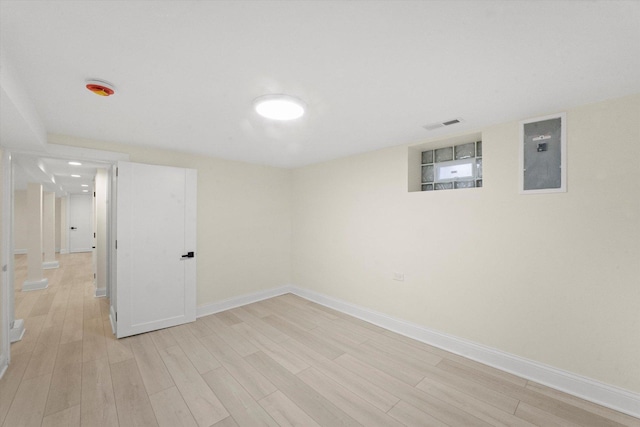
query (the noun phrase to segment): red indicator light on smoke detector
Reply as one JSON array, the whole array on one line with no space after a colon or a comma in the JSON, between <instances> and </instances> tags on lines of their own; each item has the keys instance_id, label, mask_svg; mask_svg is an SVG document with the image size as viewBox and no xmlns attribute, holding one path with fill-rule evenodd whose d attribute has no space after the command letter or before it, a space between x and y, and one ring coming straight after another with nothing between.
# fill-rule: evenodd
<instances>
[{"instance_id":1,"label":"red indicator light on smoke detector","mask_svg":"<svg viewBox=\"0 0 640 427\"><path fill-rule=\"evenodd\" d=\"M86 88L97 95L106 97L115 94L115 89L112 85L107 82L99 80L88 80L86 83Z\"/></svg>"}]
</instances>

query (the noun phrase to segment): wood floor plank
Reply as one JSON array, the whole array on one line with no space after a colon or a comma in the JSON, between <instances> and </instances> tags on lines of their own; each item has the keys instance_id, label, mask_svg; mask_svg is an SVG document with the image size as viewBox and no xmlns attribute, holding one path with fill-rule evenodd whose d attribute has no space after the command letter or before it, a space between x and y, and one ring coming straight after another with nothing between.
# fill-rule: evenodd
<instances>
[{"instance_id":1,"label":"wood floor plank","mask_svg":"<svg viewBox=\"0 0 640 427\"><path fill-rule=\"evenodd\" d=\"M572 405L556 399L550 398L538 392L517 385L512 382L505 380L456 361L445 359L437 365L439 368L461 376L466 376L470 379L502 393L513 397L532 406L576 424L587 427L621 427L622 424Z\"/></svg>"},{"instance_id":2,"label":"wood floor plank","mask_svg":"<svg viewBox=\"0 0 640 427\"><path fill-rule=\"evenodd\" d=\"M214 332L208 326L204 320L198 319L194 322L188 323L187 326L193 335L197 338L205 336L210 335Z\"/></svg>"},{"instance_id":3,"label":"wood floor plank","mask_svg":"<svg viewBox=\"0 0 640 427\"><path fill-rule=\"evenodd\" d=\"M309 368L296 375L320 394L358 422L364 426L385 426L400 427L403 425L347 389L323 374L314 368Z\"/></svg>"},{"instance_id":4,"label":"wood floor plank","mask_svg":"<svg viewBox=\"0 0 640 427\"><path fill-rule=\"evenodd\" d=\"M223 340L234 349L237 353L243 357L256 352L258 349L252 344L246 340L236 331L221 320L215 315L203 317L201 319L206 322L209 327L214 331L217 336Z\"/></svg>"},{"instance_id":5,"label":"wood floor plank","mask_svg":"<svg viewBox=\"0 0 640 427\"><path fill-rule=\"evenodd\" d=\"M558 391L546 386L528 380L526 388L570 404L586 410L593 413L604 417L629 427L640 427L640 419L619 412L565 393Z\"/></svg>"},{"instance_id":6,"label":"wood floor plank","mask_svg":"<svg viewBox=\"0 0 640 427\"><path fill-rule=\"evenodd\" d=\"M399 401L388 413L391 417L393 417L408 427L450 427L450 426L426 413L403 401Z\"/></svg>"},{"instance_id":7,"label":"wood floor plank","mask_svg":"<svg viewBox=\"0 0 640 427\"><path fill-rule=\"evenodd\" d=\"M149 396L159 427L197 427L197 424L180 393L176 387L171 387Z\"/></svg>"},{"instance_id":8,"label":"wood floor plank","mask_svg":"<svg viewBox=\"0 0 640 427\"><path fill-rule=\"evenodd\" d=\"M279 391L277 391L259 401L261 405L274 420L282 427L322 427L318 423L292 401Z\"/></svg>"},{"instance_id":9,"label":"wood floor plank","mask_svg":"<svg viewBox=\"0 0 640 427\"><path fill-rule=\"evenodd\" d=\"M127 338L117 339L112 331L110 322L103 319L103 333L105 340L106 349L110 364L111 363L115 363L130 359L134 357L130 344L131 340Z\"/></svg>"},{"instance_id":10,"label":"wood floor plank","mask_svg":"<svg viewBox=\"0 0 640 427\"><path fill-rule=\"evenodd\" d=\"M255 368L262 373L284 394L292 401L316 421L318 424L328 426L357 426L360 424L342 410L323 397L315 390L297 377L282 367L277 363L261 352L257 352L244 358Z\"/></svg>"},{"instance_id":11,"label":"wood floor plank","mask_svg":"<svg viewBox=\"0 0 640 427\"><path fill-rule=\"evenodd\" d=\"M234 419L239 425L254 426L266 426L277 427L278 425L237 381L233 377L225 368L221 367L202 376L209 386L218 397Z\"/></svg>"},{"instance_id":12,"label":"wood floor plank","mask_svg":"<svg viewBox=\"0 0 640 427\"><path fill-rule=\"evenodd\" d=\"M187 324L172 328L172 333L178 344L182 349L200 374L204 374L221 366L220 362L212 355L192 333L189 324ZM204 336L213 334L213 330L210 333Z\"/></svg>"},{"instance_id":13,"label":"wood floor plank","mask_svg":"<svg viewBox=\"0 0 640 427\"><path fill-rule=\"evenodd\" d=\"M70 408L81 404L82 368L82 362L75 363L65 363L61 364L54 369L52 377L47 401L44 414L50 415Z\"/></svg>"},{"instance_id":14,"label":"wood floor plank","mask_svg":"<svg viewBox=\"0 0 640 427\"><path fill-rule=\"evenodd\" d=\"M153 341L150 335L146 334L131 337L129 344L136 361L147 392L150 395L174 386L174 382Z\"/></svg>"},{"instance_id":15,"label":"wood floor plank","mask_svg":"<svg viewBox=\"0 0 640 427\"><path fill-rule=\"evenodd\" d=\"M66 311L60 343L72 342L75 341L82 340L83 336L83 323L82 304L77 305L74 307L72 298L70 298L70 302L67 311Z\"/></svg>"},{"instance_id":16,"label":"wood floor plank","mask_svg":"<svg viewBox=\"0 0 640 427\"><path fill-rule=\"evenodd\" d=\"M119 426L109 360L105 357L100 359L84 362L82 368L81 412L81 426L87 426L115 427Z\"/></svg>"},{"instance_id":17,"label":"wood floor plank","mask_svg":"<svg viewBox=\"0 0 640 427\"><path fill-rule=\"evenodd\" d=\"M42 422L48 393L51 380L51 373L22 380L5 419L3 426L10 427L16 426L25 427L40 427Z\"/></svg>"},{"instance_id":18,"label":"wood floor plank","mask_svg":"<svg viewBox=\"0 0 640 427\"><path fill-rule=\"evenodd\" d=\"M456 389L477 399L495 407L505 412L513 414L519 402L519 400L499 392L468 379L442 370L437 367L431 367L423 371L426 378L415 387L425 390L432 384L442 384Z\"/></svg>"},{"instance_id":19,"label":"wood floor plank","mask_svg":"<svg viewBox=\"0 0 640 427\"><path fill-rule=\"evenodd\" d=\"M57 346L52 347L41 343L37 343L33 351L30 360L24 375L24 379L28 379L41 376L43 375L52 374L57 356Z\"/></svg>"},{"instance_id":20,"label":"wood floor plank","mask_svg":"<svg viewBox=\"0 0 640 427\"><path fill-rule=\"evenodd\" d=\"M81 409L79 404L74 406L53 414L44 417L42 423L42 427L80 427Z\"/></svg>"},{"instance_id":21,"label":"wood floor plank","mask_svg":"<svg viewBox=\"0 0 640 427\"><path fill-rule=\"evenodd\" d=\"M380 410L386 412L398 403L400 399L383 388L377 386L354 373L348 370L331 360L317 361L312 365L325 375L335 381L372 405Z\"/></svg>"},{"instance_id":22,"label":"wood floor plank","mask_svg":"<svg viewBox=\"0 0 640 427\"><path fill-rule=\"evenodd\" d=\"M419 389L442 401L459 408L464 411L494 426L535 427L530 423L525 421L513 415L515 411L516 407L508 411L504 411L483 401L450 386L436 382L431 382L424 380L418 386Z\"/></svg>"},{"instance_id":23,"label":"wood floor plank","mask_svg":"<svg viewBox=\"0 0 640 427\"><path fill-rule=\"evenodd\" d=\"M325 342L321 340L316 336L310 334L305 330L298 327L294 324L279 316L272 315L262 318L265 322L292 338L300 342L311 349L329 359L334 359L345 353L345 351L331 343Z\"/></svg>"},{"instance_id":24,"label":"wood floor plank","mask_svg":"<svg viewBox=\"0 0 640 427\"><path fill-rule=\"evenodd\" d=\"M173 379L177 387L199 426L209 426L229 416L228 412L192 364L179 346L173 346L160 351L160 355Z\"/></svg>"},{"instance_id":25,"label":"wood floor plank","mask_svg":"<svg viewBox=\"0 0 640 427\"><path fill-rule=\"evenodd\" d=\"M555 416L533 406L529 405L525 402L521 402L516 411L515 415L520 418L529 422L536 426L555 427L579 427L579 425Z\"/></svg>"},{"instance_id":26,"label":"wood floor plank","mask_svg":"<svg viewBox=\"0 0 640 427\"><path fill-rule=\"evenodd\" d=\"M243 322L232 326L237 331L257 348L282 365L286 369L295 374L309 367L309 365L303 360L276 343L261 334L250 325Z\"/></svg>"},{"instance_id":27,"label":"wood floor plank","mask_svg":"<svg viewBox=\"0 0 640 427\"><path fill-rule=\"evenodd\" d=\"M462 425L469 426L488 426L491 425L453 406L417 389L398 379L356 358L349 354L346 354L336 359L336 362L346 368L357 373L380 387L383 387L407 403L445 423L454 426Z\"/></svg>"},{"instance_id":28,"label":"wood floor plank","mask_svg":"<svg viewBox=\"0 0 640 427\"><path fill-rule=\"evenodd\" d=\"M266 377L252 366L225 342L219 338L215 334L200 338L203 344L221 363L233 376L251 395L254 399L258 400L265 396L274 392L276 388Z\"/></svg>"},{"instance_id":29,"label":"wood floor plank","mask_svg":"<svg viewBox=\"0 0 640 427\"><path fill-rule=\"evenodd\" d=\"M407 364L397 363L394 357L373 350L369 347L365 344L349 350L349 354L378 369L412 386L416 386L424 378L425 374L421 371Z\"/></svg>"},{"instance_id":30,"label":"wood floor plank","mask_svg":"<svg viewBox=\"0 0 640 427\"><path fill-rule=\"evenodd\" d=\"M104 357L107 353L106 342L104 335L104 329L101 317L96 317L94 318L87 318L83 320L83 361L95 360Z\"/></svg>"},{"instance_id":31,"label":"wood floor plank","mask_svg":"<svg viewBox=\"0 0 640 427\"><path fill-rule=\"evenodd\" d=\"M151 332L148 334L152 339L158 350L160 350L177 345L177 343L171 332L171 328L167 328L169 329L164 329Z\"/></svg>"},{"instance_id":32,"label":"wood floor plank","mask_svg":"<svg viewBox=\"0 0 640 427\"><path fill-rule=\"evenodd\" d=\"M19 387L31 356L31 353L21 353L17 355L12 355L10 369L8 369L0 380L0 424L1 426L8 412L15 395Z\"/></svg>"},{"instance_id":33,"label":"wood floor plank","mask_svg":"<svg viewBox=\"0 0 640 427\"><path fill-rule=\"evenodd\" d=\"M11 344L11 356L23 353L30 353L34 350L45 320L45 316L36 316L38 317L26 318L24 320L25 331L22 340Z\"/></svg>"},{"instance_id":34,"label":"wood floor plank","mask_svg":"<svg viewBox=\"0 0 640 427\"><path fill-rule=\"evenodd\" d=\"M264 322L261 317L257 316L246 308L250 306L243 306L245 307L240 307L233 310L234 314L246 324L251 326L260 333L271 340L278 343L290 338L280 331Z\"/></svg>"},{"instance_id":35,"label":"wood floor plank","mask_svg":"<svg viewBox=\"0 0 640 427\"><path fill-rule=\"evenodd\" d=\"M29 316L47 315L50 310L56 294L42 294L37 300L33 306L30 312Z\"/></svg>"},{"instance_id":36,"label":"wood floor plank","mask_svg":"<svg viewBox=\"0 0 640 427\"><path fill-rule=\"evenodd\" d=\"M120 426L147 426L152 427L158 425L156 420L155 415L145 388L135 360L130 359L125 361L120 362L110 365L113 387L119 422Z\"/></svg>"}]
</instances>

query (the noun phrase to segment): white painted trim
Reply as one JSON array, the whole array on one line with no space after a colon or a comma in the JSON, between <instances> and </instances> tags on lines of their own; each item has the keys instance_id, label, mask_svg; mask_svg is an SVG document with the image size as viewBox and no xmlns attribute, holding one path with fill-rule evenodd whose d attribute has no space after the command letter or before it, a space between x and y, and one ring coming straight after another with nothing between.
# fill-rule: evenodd
<instances>
[{"instance_id":1,"label":"white painted trim","mask_svg":"<svg viewBox=\"0 0 640 427\"><path fill-rule=\"evenodd\" d=\"M62 254L67 254L70 252L66 249L62 249L64 250L60 250L59 253Z\"/></svg>"},{"instance_id":2,"label":"white painted trim","mask_svg":"<svg viewBox=\"0 0 640 427\"><path fill-rule=\"evenodd\" d=\"M9 337L10 343L18 342L18 341L22 340L26 330L24 326L24 319L15 319L13 325L9 331Z\"/></svg>"},{"instance_id":3,"label":"white painted trim","mask_svg":"<svg viewBox=\"0 0 640 427\"><path fill-rule=\"evenodd\" d=\"M110 309L109 318L113 334L116 335L116 320L115 322L116 315L113 304L112 306L111 304Z\"/></svg>"},{"instance_id":4,"label":"white painted trim","mask_svg":"<svg viewBox=\"0 0 640 427\"><path fill-rule=\"evenodd\" d=\"M27 249L14 249L13 251L14 255L27 254Z\"/></svg>"},{"instance_id":5,"label":"white painted trim","mask_svg":"<svg viewBox=\"0 0 640 427\"><path fill-rule=\"evenodd\" d=\"M294 293L294 288L289 286L284 286L278 288L230 298L217 302L197 307L196 317L202 317L245 305L288 293Z\"/></svg>"},{"instance_id":6,"label":"white painted trim","mask_svg":"<svg viewBox=\"0 0 640 427\"><path fill-rule=\"evenodd\" d=\"M48 262L43 262L42 267L44 269L54 269L59 268L59 261L46 261Z\"/></svg>"},{"instance_id":7,"label":"white painted trim","mask_svg":"<svg viewBox=\"0 0 640 427\"><path fill-rule=\"evenodd\" d=\"M8 362L7 358L4 354L0 354L0 378L1 380L6 371L8 367Z\"/></svg>"},{"instance_id":8,"label":"white painted trim","mask_svg":"<svg viewBox=\"0 0 640 427\"><path fill-rule=\"evenodd\" d=\"M101 297L106 297L107 290L105 289L107 288L96 288L95 291L94 295L96 298Z\"/></svg>"},{"instance_id":9,"label":"white painted trim","mask_svg":"<svg viewBox=\"0 0 640 427\"><path fill-rule=\"evenodd\" d=\"M39 290L44 289L48 287L48 281L47 277L42 279L33 281L27 281L23 282L22 289L22 291L28 291Z\"/></svg>"},{"instance_id":10,"label":"white painted trim","mask_svg":"<svg viewBox=\"0 0 640 427\"><path fill-rule=\"evenodd\" d=\"M640 417L640 394L636 393L547 365L496 349L440 332L372 310L312 291L295 287L289 287L292 293L306 299L331 308L408 337L462 356L567 393L635 417Z\"/></svg>"}]
</instances>

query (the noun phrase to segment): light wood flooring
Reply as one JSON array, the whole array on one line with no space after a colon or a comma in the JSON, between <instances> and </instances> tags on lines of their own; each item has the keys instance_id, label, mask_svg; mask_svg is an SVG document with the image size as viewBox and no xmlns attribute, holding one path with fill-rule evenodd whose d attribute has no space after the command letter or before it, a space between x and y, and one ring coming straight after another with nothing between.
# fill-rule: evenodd
<instances>
[{"instance_id":1,"label":"light wood flooring","mask_svg":"<svg viewBox=\"0 0 640 427\"><path fill-rule=\"evenodd\" d=\"M93 297L90 254L59 255L60 269L45 271L51 285L46 290L16 293L16 317L25 319L27 331L22 341L12 344L12 363L0 383L0 424L7 427L30 426L329 426L640 426L639 420L407 338L290 294L198 319L195 323L117 340L112 335L108 317L108 299ZM16 256L16 285L24 280L26 256Z\"/></svg>"}]
</instances>

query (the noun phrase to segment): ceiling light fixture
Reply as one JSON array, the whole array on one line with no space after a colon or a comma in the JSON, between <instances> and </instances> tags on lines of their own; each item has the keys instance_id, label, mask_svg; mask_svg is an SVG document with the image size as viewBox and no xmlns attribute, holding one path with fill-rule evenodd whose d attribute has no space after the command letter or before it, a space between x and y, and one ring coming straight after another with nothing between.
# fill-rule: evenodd
<instances>
[{"instance_id":1,"label":"ceiling light fixture","mask_svg":"<svg viewBox=\"0 0 640 427\"><path fill-rule=\"evenodd\" d=\"M72 174L71 177L78 178L82 177L80 175Z\"/></svg>"},{"instance_id":2,"label":"ceiling light fixture","mask_svg":"<svg viewBox=\"0 0 640 427\"><path fill-rule=\"evenodd\" d=\"M71 165L78 166L82 165L82 163L74 161L69 161L68 164Z\"/></svg>"},{"instance_id":3,"label":"ceiling light fixture","mask_svg":"<svg viewBox=\"0 0 640 427\"><path fill-rule=\"evenodd\" d=\"M105 97L112 96L115 92L115 87L111 84L105 81L101 80L89 79L91 80L86 80L86 88L90 91L97 95Z\"/></svg>"},{"instance_id":4,"label":"ceiling light fixture","mask_svg":"<svg viewBox=\"0 0 640 427\"><path fill-rule=\"evenodd\" d=\"M88 185L86 184L81 184L81 187L88 187Z\"/></svg>"},{"instance_id":5,"label":"ceiling light fixture","mask_svg":"<svg viewBox=\"0 0 640 427\"><path fill-rule=\"evenodd\" d=\"M305 112L305 104L297 98L288 95L280 94L272 94L258 97L254 101L254 107L257 113L262 116L269 119L282 121L293 120L297 119L303 116Z\"/></svg>"}]
</instances>

